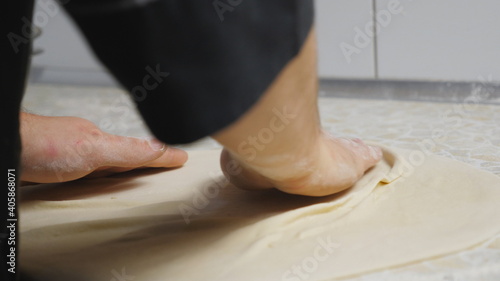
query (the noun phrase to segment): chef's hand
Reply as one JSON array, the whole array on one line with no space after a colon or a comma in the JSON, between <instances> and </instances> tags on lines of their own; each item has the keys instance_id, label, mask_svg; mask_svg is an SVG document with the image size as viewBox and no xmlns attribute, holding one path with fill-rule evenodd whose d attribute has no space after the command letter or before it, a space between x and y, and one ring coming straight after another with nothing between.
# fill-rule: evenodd
<instances>
[{"instance_id":1,"label":"chef's hand","mask_svg":"<svg viewBox=\"0 0 500 281\"><path fill-rule=\"evenodd\" d=\"M314 32L311 32L300 53L282 71L257 104L232 125L213 136L217 140L225 147L221 157L221 166L227 178L238 187L250 189L276 188L288 193L312 196L323 196L342 191L352 186L366 171L380 160L382 155L380 148L366 145L359 139L350 140L332 137L321 130L317 102L316 50Z\"/></svg>"},{"instance_id":2,"label":"chef's hand","mask_svg":"<svg viewBox=\"0 0 500 281\"><path fill-rule=\"evenodd\" d=\"M60 182L73 180L87 176L102 176L114 173L122 172L138 168L153 167L175 167L182 166L187 160L187 153L180 149L169 147L155 140L148 140L114 135L103 132L90 121L75 117L48 117L25 113L21 113L20 118L22 143L21 166L21 181L40 183Z\"/></svg>"}]
</instances>

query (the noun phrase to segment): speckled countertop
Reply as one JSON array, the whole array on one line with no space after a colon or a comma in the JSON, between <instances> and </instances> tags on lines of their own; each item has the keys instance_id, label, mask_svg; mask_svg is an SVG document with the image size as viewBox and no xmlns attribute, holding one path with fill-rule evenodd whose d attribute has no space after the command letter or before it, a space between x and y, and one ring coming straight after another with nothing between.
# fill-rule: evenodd
<instances>
[{"instance_id":1,"label":"speckled countertop","mask_svg":"<svg viewBox=\"0 0 500 281\"><path fill-rule=\"evenodd\" d=\"M331 98L319 98L322 123L325 129L336 136L356 137L390 146L410 149L440 155L468 163L480 169L488 171L500 176L500 104L481 104L481 94L472 92L462 103L442 103L407 101ZM23 104L26 111L38 114L56 116L77 116L89 119L108 132L128 136L149 136L148 132L130 100L121 90L113 88L93 88L41 85L29 86ZM387 271L370 274L353 280L441 280L445 281L470 280L500 280L500 235L479 247L448 256ZM205 139L183 147L187 149L209 149L219 147L217 143L210 139Z\"/></svg>"}]
</instances>

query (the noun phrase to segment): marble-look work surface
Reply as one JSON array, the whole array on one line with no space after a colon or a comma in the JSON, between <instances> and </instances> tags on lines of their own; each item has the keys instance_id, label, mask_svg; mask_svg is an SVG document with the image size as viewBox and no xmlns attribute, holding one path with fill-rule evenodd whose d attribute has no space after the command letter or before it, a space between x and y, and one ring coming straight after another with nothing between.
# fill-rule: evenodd
<instances>
[{"instance_id":1,"label":"marble-look work surface","mask_svg":"<svg viewBox=\"0 0 500 281\"><path fill-rule=\"evenodd\" d=\"M351 138L355 137L389 146L418 150L424 153L433 153L468 163L480 169L488 171L500 176L500 104L482 104L480 93L473 93L461 103L442 103L334 98L319 98L322 123L325 130L336 136ZM26 111L38 114L56 116L77 116L89 119L106 131L117 134L137 137L150 135L128 97L120 90L112 88L90 88L59 86L38 86L29 86L23 105ZM483 245L453 255L363 276L352 280L441 280L445 281L470 280L500 280L500 235ZM220 147L216 142L207 138L192 144L181 146L187 149L208 149Z\"/></svg>"},{"instance_id":2,"label":"marble-look work surface","mask_svg":"<svg viewBox=\"0 0 500 281\"><path fill-rule=\"evenodd\" d=\"M500 175L500 106L475 103L480 101L480 96L473 96L462 103L442 103L333 98L319 98L322 123L325 130L336 136L351 138L355 137L397 147L420 150L426 153L433 153L465 162L484 170ZM107 132L129 136L149 136L150 134L127 95L118 89L110 88L90 88L59 86L30 86L23 102L24 109L29 112L53 116L79 116L90 120ZM181 146L187 149L207 149L221 147L214 141L207 138L192 144Z\"/></svg>"}]
</instances>

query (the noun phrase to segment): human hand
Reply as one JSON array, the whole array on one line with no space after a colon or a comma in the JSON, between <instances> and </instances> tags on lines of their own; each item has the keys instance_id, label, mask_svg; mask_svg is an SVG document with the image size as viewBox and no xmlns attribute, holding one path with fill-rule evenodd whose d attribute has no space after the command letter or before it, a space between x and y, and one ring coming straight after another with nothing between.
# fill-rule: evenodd
<instances>
[{"instance_id":1,"label":"human hand","mask_svg":"<svg viewBox=\"0 0 500 281\"><path fill-rule=\"evenodd\" d=\"M227 149L222 152L221 159L221 167L226 177L236 186L245 189L261 189L276 188L287 193L311 196L322 196L337 193L350 187L361 178L364 172L376 164L383 156L380 148L367 145L359 139L352 139L334 138L323 133L319 138L317 145L304 149L291 150L286 154L278 154L274 157L267 157L263 162L262 159L250 161L239 155L232 153Z\"/></svg>"},{"instance_id":2,"label":"human hand","mask_svg":"<svg viewBox=\"0 0 500 281\"><path fill-rule=\"evenodd\" d=\"M169 147L156 140L150 140L112 135L102 131L90 121L75 117L51 117L41 116L25 113L21 113L20 119L22 144L21 165L21 181L44 183L70 181L87 176L91 177L102 176L127 171L138 168L155 167L162 167L166 168L182 166L187 160L187 153L180 149Z\"/></svg>"},{"instance_id":3,"label":"human hand","mask_svg":"<svg viewBox=\"0 0 500 281\"><path fill-rule=\"evenodd\" d=\"M284 68L257 104L238 120L214 136L225 148L221 156L221 168L228 179L239 188L250 189L276 188L288 193L312 196L323 196L342 191L352 186L366 171L380 160L382 155L380 148L368 146L358 139L352 140L330 137L321 130L317 101L316 51L314 31L312 31L299 54Z\"/></svg>"}]
</instances>

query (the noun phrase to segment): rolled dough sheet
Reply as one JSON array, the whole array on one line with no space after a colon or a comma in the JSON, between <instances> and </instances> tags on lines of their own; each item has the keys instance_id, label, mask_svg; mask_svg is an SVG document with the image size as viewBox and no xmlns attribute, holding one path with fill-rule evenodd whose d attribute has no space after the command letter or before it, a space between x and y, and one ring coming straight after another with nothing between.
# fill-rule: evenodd
<instances>
[{"instance_id":1,"label":"rolled dough sheet","mask_svg":"<svg viewBox=\"0 0 500 281\"><path fill-rule=\"evenodd\" d=\"M321 198L312 198L286 194L274 190L262 191L242 191L228 184L219 169L219 151L189 151L190 160L184 167L170 171L160 170L139 171L100 179L89 179L63 184L49 184L25 187L22 191L21 214L21 265L24 271L40 280L130 280L149 281L172 280L337 280L433 258L475 246L500 232L500 178L462 163L418 152L384 148L384 159L367 173L355 186L339 194Z\"/></svg>"}]
</instances>

